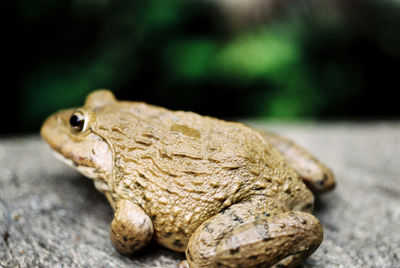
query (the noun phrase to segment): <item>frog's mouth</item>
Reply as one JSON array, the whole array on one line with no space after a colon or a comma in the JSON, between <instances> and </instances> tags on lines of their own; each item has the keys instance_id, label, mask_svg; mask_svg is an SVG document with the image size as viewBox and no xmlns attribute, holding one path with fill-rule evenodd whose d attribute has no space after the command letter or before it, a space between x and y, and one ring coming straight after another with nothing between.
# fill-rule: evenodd
<instances>
[{"instance_id":1,"label":"frog's mouth","mask_svg":"<svg viewBox=\"0 0 400 268\"><path fill-rule=\"evenodd\" d=\"M92 179L100 179L98 174L95 172L95 168L81 165L79 165L75 162L65 157L60 153L56 151L53 151L53 155L58 159L67 165L75 168L81 173L85 176Z\"/></svg>"}]
</instances>

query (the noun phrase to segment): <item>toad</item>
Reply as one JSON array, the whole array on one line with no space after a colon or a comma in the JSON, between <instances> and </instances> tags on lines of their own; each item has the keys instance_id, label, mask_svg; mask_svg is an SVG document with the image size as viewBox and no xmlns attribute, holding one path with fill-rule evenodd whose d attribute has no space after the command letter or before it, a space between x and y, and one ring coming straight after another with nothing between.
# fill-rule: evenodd
<instances>
[{"instance_id":1,"label":"toad","mask_svg":"<svg viewBox=\"0 0 400 268\"><path fill-rule=\"evenodd\" d=\"M181 262L180 267L292 267L298 265L318 248L323 238L323 229L319 221L311 214L314 200L313 192L323 192L332 189L335 184L332 172L302 148L287 139L268 132L261 132L237 122L229 122L191 112L173 111L140 102L118 101L109 90L97 90L90 94L82 108L62 110L49 117L42 126L41 135L62 160L93 180L96 188L105 195L114 211L114 217L111 223L110 234L112 243L120 253L130 255L145 247L151 239L172 250L186 253L186 261Z\"/></svg>"}]
</instances>

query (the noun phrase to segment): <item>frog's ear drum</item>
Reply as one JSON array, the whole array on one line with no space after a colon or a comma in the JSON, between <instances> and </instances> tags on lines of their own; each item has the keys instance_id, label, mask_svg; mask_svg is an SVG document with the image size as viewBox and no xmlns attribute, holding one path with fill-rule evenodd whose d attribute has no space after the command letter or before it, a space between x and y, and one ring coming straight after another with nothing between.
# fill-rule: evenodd
<instances>
[{"instance_id":1,"label":"frog's ear drum","mask_svg":"<svg viewBox=\"0 0 400 268\"><path fill-rule=\"evenodd\" d=\"M104 89L94 91L88 95L86 99L85 106L95 110L111 104L115 104L116 100L112 92L108 90Z\"/></svg>"}]
</instances>

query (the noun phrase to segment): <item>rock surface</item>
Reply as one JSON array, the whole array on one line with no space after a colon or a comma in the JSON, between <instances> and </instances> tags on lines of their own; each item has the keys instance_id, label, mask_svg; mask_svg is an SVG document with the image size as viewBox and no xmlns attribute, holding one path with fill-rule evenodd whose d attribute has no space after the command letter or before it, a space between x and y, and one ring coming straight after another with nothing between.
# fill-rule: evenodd
<instances>
[{"instance_id":1,"label":"rock surface","mask_svg":"<svg viewBox=\"0 0 400 268\"><path fill-rule=\"evenodd\" d=\"M91 182L53 157L48 146L36 136L0 138L0 267L175 267L185 256L152 244L136 256L130 258L122 256L115 251L109 240L109 225L112 219L112 211L103 196L95 190ZM398 267L400 260L400 123L332 123L326 124L310 123L290 125L286 124L251 122L253 126L271 129L294 140L309 150L334 170L338 185L334 191L318 198L315 213L325 227L325 238L319 249L304 263L303 267Z\"/></svg>"}]
</instances>

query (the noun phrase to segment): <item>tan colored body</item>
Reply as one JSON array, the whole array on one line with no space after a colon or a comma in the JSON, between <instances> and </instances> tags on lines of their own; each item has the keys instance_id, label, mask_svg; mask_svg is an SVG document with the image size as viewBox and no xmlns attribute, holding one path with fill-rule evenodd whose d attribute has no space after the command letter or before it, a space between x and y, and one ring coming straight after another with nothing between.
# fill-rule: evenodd
<instances>
[{"instance_id":1,"label":"tan colored body","mask_svg":"<svg viewBox=\"0 0 400 268\"><path fill-rule=\"evenodd\" d=\"M224 121L187 112L175 112L142 103L116 101L109 91L96 91L89 96L84 107L78 110L78 115L85 119L86 124L72 130L67 122L75 110L61 111L47 120L42 129L42 135L52 148L77 167L81 172L95 180L96 188L105 193L116 212L111 231L112 242L121 253L130 254L147 244L152 236L162 245L177 251L186 251L190 267L236 266L243 265L247 267L259 264L271 265L285 262L295 265L314 251L322 240L322 228L317 220L310 213L313 206L313 195L282 155L267 142L268 137L242 124ZM291 242L284 238L288 231L292 235ZM307 154L302 149L297 148L298 155Z\"/></svg>"}]
</instances>

